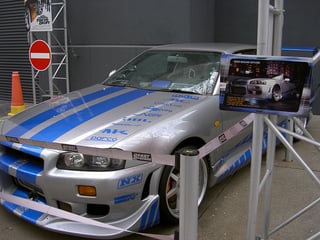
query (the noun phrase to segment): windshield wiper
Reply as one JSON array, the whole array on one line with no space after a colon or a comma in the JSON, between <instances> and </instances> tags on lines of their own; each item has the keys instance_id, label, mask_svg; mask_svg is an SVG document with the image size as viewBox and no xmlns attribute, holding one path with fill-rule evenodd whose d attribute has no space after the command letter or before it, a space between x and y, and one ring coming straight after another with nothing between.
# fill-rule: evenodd
<instances>
[{"instance_id":1,"label":"windshield wiper","mask_svg":"<svg viewBox=\"0 0 320 240\"><path fill-rule=\"evenodd\" d=\"M179 89L159 89L159 91L169 92L182 93L194 94L198 94L198 93L185 90Z\"/></svg>"}]
</instances>

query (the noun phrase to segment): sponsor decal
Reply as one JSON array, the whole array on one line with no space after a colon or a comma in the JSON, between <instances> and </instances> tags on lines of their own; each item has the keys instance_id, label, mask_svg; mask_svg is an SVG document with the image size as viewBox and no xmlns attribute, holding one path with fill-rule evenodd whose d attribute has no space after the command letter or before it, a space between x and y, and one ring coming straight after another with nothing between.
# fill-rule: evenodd
<instances>
[{"instance_id":1,"label":"sponsor decal","mask_svg":"<svg viewBox=\"0 0 320 240\"><path fill-rule=\"evenodd\" d=\"M112 125L119 126L135 127L142 126L140 124L136 124L126 123L112 123Z\"/></svg>"},{"instance_id":2,"label":"sponsor decal","mask_svg":"<svg viewBox=\"0 0 320 240\"><path fill-rule=\"evenodd\" d=\"M149 119L145 118L131 117L125 117L124 116L123 121L134 122L139 122L150 123L151 121Z\"/></svg>"},{"instance_id":3,"label":"sponsor decal","mask_svg":"<svg viewBox=\"0 0 320 240\"><path fill-rule=\"evenodd\" d=\"M61 144L61 148L65 151L79 152L78 151L77 146L75 145Z\"/></svg>"},{"instance_id":4,"label":"sponsor decal","mask_svg":"<svg viewBox=\"0 0 320 240\"><path fill-rule=\"evenodd\" d=\"M173 110L164 108L162 108L155 106L147 106L143 108L148 109L151 111L156 112L173 112Z\"/></svg>"},{"instance_id":5,"label":"sponsor decal","mask_svg":"<svg viewBox=\"0 0 320 240\"><path fill-rule=\"evenodd\" d=\"M164 106L167 107L171 107L180 108L183 106L180 104L176 104L169 102L156 102L153 104L158 105Z\"/></svg>"},{"instance_id":6,"label":"sponsor decal","mask_svg":"<svg viewBox=\"0 0 320 240\"><path fill-rule=\"evenodd\" d=\"M196 101L200 99L200 98L201 97L192 95L178 94L173 94L172 97L174 98L178 98L187 99L194 100Z\"/></svg>"},{"instance_id":7,"label":"sponsor decal","mask_svg":"<svg viewBox=\"0 0 320 240\"><path fill-rule=\"evenodd\" d=\"M185 99L175 98L171 98L170 100L178 103L189 104L190 104L190 101Z\"/></svg>"},{"instance_id":8,"label":"sponsor decal","mask_svg":"<svg viewBox=\"0 0 320 240\"><path fill-rule=\"evenodd\" d=\"M147 153L132 152L132 158L133 160L148 161L152 161L152 157L151 154Z\"/></svg>"},{"instance_id":9,"label":"sponsor decal","mask_svg":"<svg viewBox=\"0 0 320 240\"><path fill-rule=\"evenodd\" d=\"M218 136L219 141L221 144L227 141L227 138L224 133Z\"/></svg>"},{"instance_id":10,"label":"sponsor decal","mask_svg":"<svg viewBox=\"0 0 320 240\"><path fill-rule=\"evenodd\" d=\"M114 129L109 128L102 130L102 133L109 134L115 134L128 135L128 134L127 130L118 129Z\"/></svg>"},{"instance_id":11,"label":"sponsor decal","mask_svg":"<svg viewBox=\"0 0 320 240\"><path fill-rule=\"evenodd\" d=\"M242 120L238 123L244 128L246 128L248 125L246 121Z\"/></svg>"},{"instance_id":12,"label":"sponsor decal","mask_svg":"<svg viewBox=\"0 0 320 240\"><path fill-rule=\"evenodd\" d=\"M18 138L14 137L6 136L7 141L16 143L20 143Z\"/></svg>"},{"instance_id":13,"label":"sponsor decal","mask_svg":"<svg viewBox=\"0 0 320 240\"><path fill-rule=\"evenodd\" d=\"M233 164L228 167L224 173L220 176L219 175L218 181L220 181L227 176L228 176L236 172L236 171L250 162L251 154L251 150L249 149L245 151Z\"/></svg>"},{"instance_id":14,"label":"sponsor decal","mask_svg":"<svg viewBox=\"0 0 320 240\"><path fill-rule=\"evenodd\" d=\"M129 201L134 200L138 194L139 193L133 193L129 194L117 197L114 198L114 204L118 204Z\"/></svg>"},{"instance_id":15,"label":"sponsor decal","mask_svg":"<svg viewBox=\"0 0 320 240\"><path fill-rule=\"evenodd\" d=\"M119 180L118 185L118 189L120 189L128 187L133 185L140 184L142 181L143 177L143 173L141 173L139 174L123 178Z\"/></svg>"},{"instance_id":16,"label":"sponsor decal","mask_svg":"<svg viewBox=\"0 0 320 240\"><path fill-rule=\"evenodd\" d=\"M92 136L87 140L94 141L109 142L115 142L119 139L118 138L110 137L96 136Z\"/></svg>"},{"instance_id":17,"label":"sponsor decal","mask_svg":"<svg viewBox=\"0 0 320 240\"><path fill-rule=\"evenodd\" d=\"M162 114L150 112L146 112L148 113L135 114L135 116L139 116L152 117L158 118L162 116Z\"/></svg>"}]
</instances>

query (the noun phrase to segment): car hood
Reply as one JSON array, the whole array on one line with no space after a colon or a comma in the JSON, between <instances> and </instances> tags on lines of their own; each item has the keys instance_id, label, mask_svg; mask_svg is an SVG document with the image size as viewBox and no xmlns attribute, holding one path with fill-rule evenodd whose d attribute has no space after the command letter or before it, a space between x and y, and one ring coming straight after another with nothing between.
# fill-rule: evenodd
<instances>
[{"instance_id":1,"label":"car hood","mask_svg":"<svg viewBox=\"0 0 320 240\"><path fill-rule=\"evenodd\" d=\"M62 143L101 147L105 148L109 147L118 146L120 142L144 132L153 127L158 123L162 123L167 119L176 117L183 112L204 100L205 96L183 93L163 92L130 88L99 85L95 85L91 87L54 98L34 106L10 118L2 124L1 134L12 137L18 137L49 142L58 142ZM144 136L140 134L140 138Z\"/></svg>"}]
</instances>

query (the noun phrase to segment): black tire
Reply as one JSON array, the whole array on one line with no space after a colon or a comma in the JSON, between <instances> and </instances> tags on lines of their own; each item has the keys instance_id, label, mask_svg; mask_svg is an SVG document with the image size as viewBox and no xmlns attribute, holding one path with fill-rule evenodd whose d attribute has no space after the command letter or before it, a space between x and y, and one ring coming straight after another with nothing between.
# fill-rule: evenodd
<instances>
[{"instance_id":1,"label":"black tire","mask_svg":"<svg viewBox=\"0 0 320 240\"><path fill-rule=\"evenodd\" d=\"M178 183L180 175L178 170L170 166L165 166L161 177L159 189L160 203L160 218L162 223L167 224L177 224L179 221L179 203L177 197L178 188L179 184ZM207 189L208 183L208 165L206 159L200 159L199 174L199 192L198 205L199 207L204 198Z\"/></svg>"},{"instance_id":2,"label":"black tire","mask_svg":"<svg viewBox=\"0 0 320 240\"><path fill-rule=\"evenodd\" d=\"M279 85L275 85L272 90L272 97L273 101L278 102L282 99L282 95L280 86Z\"/></svg>"}]
</instances>

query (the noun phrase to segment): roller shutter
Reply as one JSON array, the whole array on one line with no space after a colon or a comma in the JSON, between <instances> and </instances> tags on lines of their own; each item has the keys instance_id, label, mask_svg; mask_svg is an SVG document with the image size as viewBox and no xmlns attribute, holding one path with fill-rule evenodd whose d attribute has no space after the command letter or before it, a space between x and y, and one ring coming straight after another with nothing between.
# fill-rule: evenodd
<instances>
[{"instance_id":1,"label":"roller shutter","mask_svg":"<svg viewBox=\"0 0 320 240\"><path fill-rule=\"evenodd\" d=\"M0 0L0 100L11 100L11 72L16 71L20 72L20 77L24 99L25 102L33 103L32 80L31 68L28 55L29 45L27 38L27 32L25 26L25 21L24 0Z\"/></svg>"}]
</instances>

